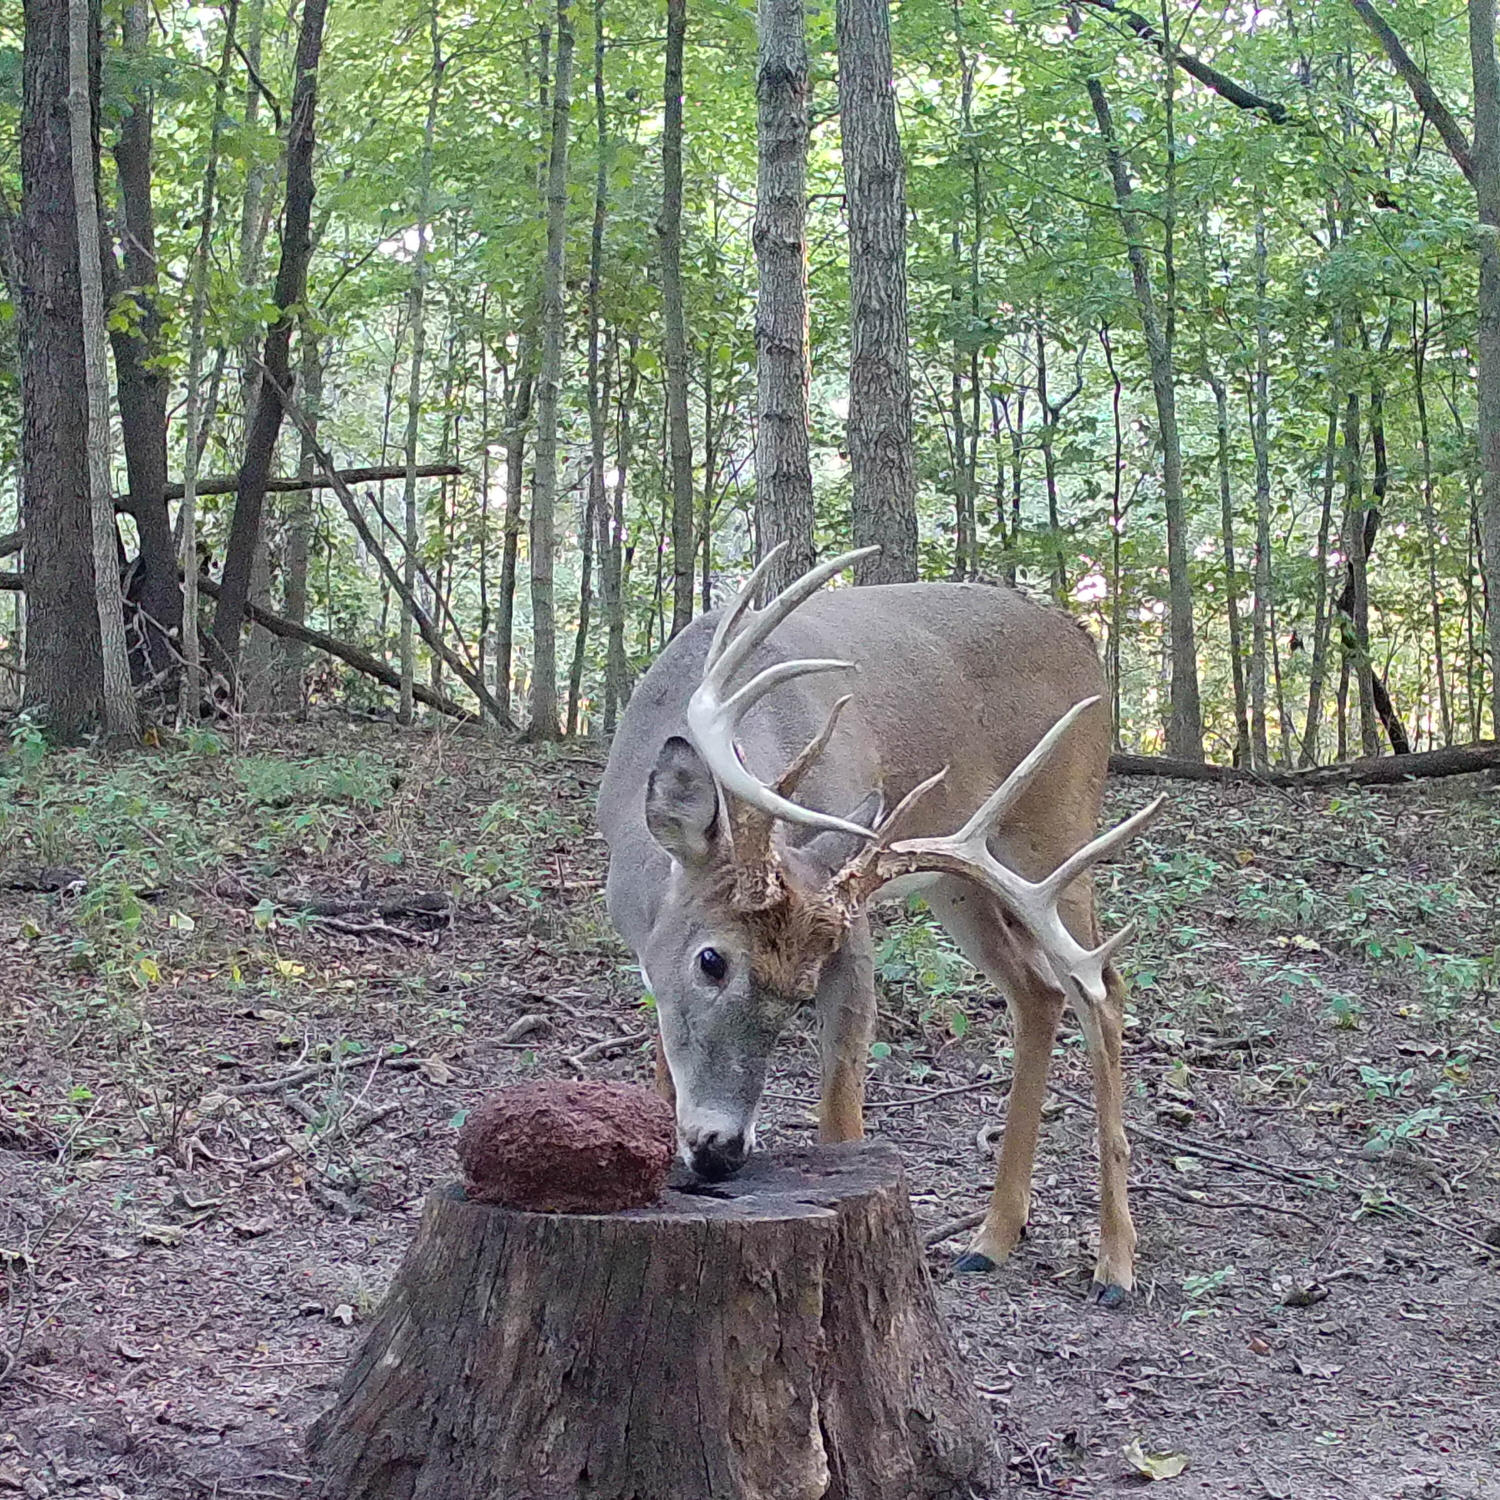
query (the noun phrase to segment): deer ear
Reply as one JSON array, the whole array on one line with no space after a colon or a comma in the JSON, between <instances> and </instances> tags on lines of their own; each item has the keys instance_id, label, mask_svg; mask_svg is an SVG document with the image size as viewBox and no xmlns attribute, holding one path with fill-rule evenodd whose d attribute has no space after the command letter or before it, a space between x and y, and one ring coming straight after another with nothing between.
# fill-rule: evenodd
<instances>
[{"instance_id":1,"label":"deer ear","mask_svg":"<svg viewBox=\"0 0 1500 1500\"><path fill-rule=\"evenodd\" d=\"M800 846L799 852L829 874L836 872L867 842L854 835L834 830L820 832ZM885 811L885 799L879 789L870 792L847 816L849 821L867 827L874 827Z\"/></svg>"},{"instance_id":2,"label":"deer ear","mask_svg":"<svg viewBox=\"0 0 1500 1500\"><path fill-rule=\"evenodd\" d=\"M712 852L718 820L718 791L706 763L685 739L675 736L666 741L648 780L645 813L647 828L662 848L683 866L696 866L707 862Z\"/></svg>"}]
</instances>

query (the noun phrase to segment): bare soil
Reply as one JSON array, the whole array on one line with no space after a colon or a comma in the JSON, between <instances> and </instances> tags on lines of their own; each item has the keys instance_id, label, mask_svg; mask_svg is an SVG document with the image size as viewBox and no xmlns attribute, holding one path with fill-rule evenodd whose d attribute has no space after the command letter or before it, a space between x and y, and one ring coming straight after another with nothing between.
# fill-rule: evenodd
<instances>
[{"instance_id":1,"label":"bare soil","mask_svg":"<svg viewBox=\"0 0 1500 1500\"><path fill-rule=\"evenodd\" d=\"M119 762L55 755L0 782L0 877L35 884L59 866L84 877L80 888L0 893L0 1496L289 1497L312 1492L299 1444L404 1252L427 1189L451 1175L462 1114L498 1083L545 1075L648 1078L650 1017L599 900L604 855L589 818L601 762L589 749L528 753L463 735L332 720L252 732L233 756L204 740ZM1105 925L1138 919L1127 1065L1141 1281L1127 1310L1107 1313L1085 1302L1096 1209L1086 1063L1076 1034L1060 1037L1028 1241L995 1276L952 1276L962 1232L929 1249L942 1304L995 1422L1011 1493L1201 1497L1500 1497L1500 1003L1500 785L1472 779L1373 793L1276 793L1173 785L1169 815L1102 874ZM916 914L891 913L882 941L883 1025L870 1085L870 1130L901 1147L919 1220L929 1233L982 1207L1009 1060L1003 1007ZM808 1140L815 1084L812 1042L794 1034L783 1044L767 1107L769 1144ZM1157 789L1122 781L1109 801L1118 816ZM320 921L291 915L311 898L328 904Z\"/></svg>"}]
</instances>

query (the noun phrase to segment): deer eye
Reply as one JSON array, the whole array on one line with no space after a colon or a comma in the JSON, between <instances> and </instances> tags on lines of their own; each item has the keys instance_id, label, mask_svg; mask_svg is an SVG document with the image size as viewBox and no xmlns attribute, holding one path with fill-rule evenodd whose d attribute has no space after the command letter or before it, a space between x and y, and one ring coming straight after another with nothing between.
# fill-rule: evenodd
<instances>
[{"instance_id":1,"label":"deer eye","mask_svg":"<svg viewBox=\"0 0 1500 1500\"><path fill-rule=\"evenodd\" d=\"M699 951L698 964L701 971L707 978L715 982L720 982L727 976L728 962L715 948L709 947Z\"/></svg>"}]
</instances>

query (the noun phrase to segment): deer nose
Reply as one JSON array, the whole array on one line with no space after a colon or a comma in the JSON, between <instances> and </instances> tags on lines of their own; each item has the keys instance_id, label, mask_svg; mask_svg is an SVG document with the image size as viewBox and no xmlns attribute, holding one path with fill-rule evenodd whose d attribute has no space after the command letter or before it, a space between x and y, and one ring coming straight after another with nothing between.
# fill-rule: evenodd
<instances>
[{"instance_id":1,"label":"deer nose","mask_svg":"<svg viewBox=\"0 0 1500 1500\"><path fill-rule=\"evenodd\" d=\"M724 1180L740 1170L748 1157L749 1149L745 1133L740 1130L716 1128L693 1131L684 1140L690 1167L698 1178L711 1182Z\"/></svg>"}]
</instances>

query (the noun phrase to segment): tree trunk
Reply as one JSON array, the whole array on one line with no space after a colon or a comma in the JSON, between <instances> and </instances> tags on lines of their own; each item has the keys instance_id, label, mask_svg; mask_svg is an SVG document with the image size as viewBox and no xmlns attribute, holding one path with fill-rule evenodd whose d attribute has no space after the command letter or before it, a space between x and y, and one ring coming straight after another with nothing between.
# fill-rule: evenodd
<instances>
[{"instance_id":1,"label":"tree trunk","mask_svg":"<svg viewBox=\"0 0 1500 1500\"><path fill-rule=\"evenodd\" d=\"M1229 433L1226 386L1205 366L1205 376L1215 397L1217 465L1220 498L1222 542L1225 572L1225 601L1229 634L1236 732L1234 764L1264 765L1267 758L1262 752L1257 759L1252 750L1244 662L1238 579L1234 542L1234 511L1232 498ZM1262 699L1261 711L1262 746L1264 737L1264 707ZM1262 695L1264 687L1264 660L1262 656L1261 665ZM1263 636L1259 643L1263 653Z\"/></svg>"},{"instance_id":2,"label":"tree trunk","mask_svg":"<svg viewBox=\"0 0 1500 1500\"><path fill-rule=\"evenodd\" d=\"M1441 595L1439 590L1436 555L1439 530L1434 501L1434 479L1431 435L1425 388L1426 360L1430 327L1427 297L1424 291L1419 332L1415 302L1413 306L1413 387L1418 417L1425 556L1433 638L1433 658L1439 702L1439 722L1444 746L1452 743L1454 724L1446 671Z\"/></svg>"},{"instance_id":3,"label":"tree trunk","mask_svg":"<svg viewBox=\"0 0 1500 1500\"><path fill-rule=\"evenodd\" d=\"M1474 172L1480 231L1478 235L1479 257L1477 427L1483 502L1483 571L1488 602L1488 635L1491 670L1491 710L1494 735L1500 739L1500 64L1496 52L1496 0L1468 0L1469 35L1474 88Z\"/></svg>"},{"instance_id":4,"label":"tree trunk","mask_svg":"<svg viewBox=\"0 0 1500 1500\"><path fill-rule=\"evenodd\" d=\"M78 235L67 108L69 47L69 0L26 0L21 125L22 186L18 243L22 396L21 497L27 588L25 707L44 715L50 732L62 739L75 739L97 724L103 683L96 610L88 458L88 410L78 266Z\"/></svg>"},{"instance_id":5,"label":"tree trunk","mask_svg":"<svg viewBox=\"0 0 1500 1500\"><path fill-rule=\"evenodd\" d=\"M608 570L613 581L614 604L609 618L606 669L605 733L614 731L617 708L628 701L631 689L630 670L625 641L625 605L628 581L626 570L626 521L625 506L632 453L633 417L638 384L635 335L630 335L626 374L618 407L616 457L617 478L611 503L610 530L607 546L601 546L602 566Z\"/></svg>"},{"instance_id":6,"label":"tree trunk","mask_svg":"<svg viewBox=\"0 0 1500 1500\"><path fill-rule=\"evenodd\" d=\"M569 0L558 0L552 127L547 187L547 237L541 301L541 358L537 395L537 425L530 533L533 646L529 738L548 741L558 737L554 579L554 556L556 544L555 507L557 479L558 407L564 333L564 268L567 195L567 170L573 40Z\"/></svg>"},{"instance_id":7,"label":"tree trunk","mask_svg":"<svg viewBox=\"0 0 1500 1500\"><path fill-rule=\"evenodd\" d=\"M1202 759L1202 731L1180 438L1178 430L1171 344L1158 315L1142 233L1133 201L1133 188L1103 88L1097 78L1089 78L1087 87L1103 142L1128 257L1145 342L1163 452L1162 488L1166 515L1169 583L1170 703L1166 740L1169 755L1184 759Z\"/></svg>"},{"instance_id":8,"label":"tree trunk","mask_svg":"<svg viewBox=\"0 0 1500 1500\"><path fill-rule=\"evenodd\" d=\"M667 0L667 23L662 146L663 188L659 229L662 265L663 337L671 477L673 589L672 631L674 635L692 620L693 609L693 466L688 404L687 349L681 266L683 174L683 65L686 22L686 0Z\"/></svg>"},{"instance_id":9,"label":"tree trunk","mask_svg":"<svg viewBox=\"0 0 1500 1500\"><path fill-rule=\"evenodd\" d=\"M86 441L95 607L101 644L103 729L110 740L129 741L139 737L139 719L130 676L118 558L119 544L110 485L110 401L97 176L96 104L99 88L98 51L98 16L89 0L68 0L68 79L67 102L76 221L81 323L87 403Z\"/></svg>"},{"instance_id":10,"label":"tree trunk","mask_svg":"<svg viewBox=\"0 0 1500 1500\"><path fill-rule=\"evenodd\" d=\"M852 534L855 547L880 546L882 552L856 565L858 583L913 581L918 577L918 527L916 518L907 296L904 162L896 122L888 0L836 0L838 87L848 230L851 309L848 438L852 483Z\"/></svg>"},{"instance_id":11,"label":"tree trunk","mask_svg":"<svg viewBox=\"0 0 1500 1500\"><path fill-rule=\"evenodd\" d=\"M1331 397L1324 456L1323 491L1316 553L1315 618L1306 721L1299 761L1303 767L1316 765L1322 715L1322 697L1327 671L1327 658L1333 612L1328 609L1328 563L1334 491L1336 480L1338 429L1338 407L1336 399ZM1341 325L1335 322L1333 349L1342 348Z\"/></svg>"},{"instance_id":12,"label":"tree trunk","mask_svg":"<svg viewBox=\"0 0 1500 1500\"><path fill-rule=\"evenodd\" d=\"M317 336L303 317L300 396L304 411L314 432L302 438L299 460L299 477L307 482L307 489L297 492L288 517L288 530L284 569L284 615L292 624L305 625L308 595L307 581L312 521L311 489L316 467L316 430L322 399L324 370ZM292 636L282 640L277 678L276 704L282 712L300 713L304 706L305 644Z\"/></svg>"},{"instance_id":13,"label":"tree trunk","mask_svg":"<svg viewBox=\"0 0 1500 1500\"><path fill-rule=\"evenodd\" d=\"M1269 337L1267 300L1268 260L1263 204L1257 203L1255 226L1256 326L1256 363L1253 389L1251 426L1256 478L1256 541L1254 563L1254 596L1250 684L1251 736L1254 763L1261 766L1270 764L1267 725L1267 640L1271 606L1271 488L1268 425L1269 397Z\"/></svg>"},{"instance_id":14,"label":"tree trunk","mask_svg":"<svg viewBox=\"0 0 1500 1500\"><path fill-rule=\"evenodd\" d=\"M1372 515L1365 503L1363 485L1359 396L1355 393L1348 394L1344 426L1345 474L1345 509L1343 543L1346 560L1346 584L1339 606L1345 622L1345 657L1354 681L1360 712L1362 748L1366 757L1379 754L1370 651L1367 566L1372 518L1378 525L1378 514Z\"/></svg>"},{"instance_id":15,"label":"tree trunk","mask_svg":"<svg viewBox=\"0 0 1500 1500\"><path fill-rule=\"evenodd\" d=\"M576 729L588 627L592 554L597 542L602 601L606 622L612 621L618 605L619 576L611 571L609 509L605 474L608 415L610 402L609 365L602 348L602 281L609 172L611 164L605 82L605 57L604 0L593 0L594 55L594 88L597 161L588 286L588 408L590 443L590 460L586 523L582 539L584 555L580 588L580 618L569 682L567 733L571 736Z\"/></svg>"},{"instance_id":16,"label":"tree trunk","mask_svg":"<svg viewBox=\"0 0 1500 1500\"><path fill-rule=\"evenodd\" d=\"M425 298L427 278L427 240L431 207L431 179L436 116L442 88L443 68L435 0L430 12L431 72L418 181L417 232L409 306L412 346L409 373L405 443L405 472L403 486L404 580L408 594L414 594L419 541L416 474L422 400L422 371L425 349ZM401 723L412 723L414 702L412 688L415 678L415 647L410 609L403 607L400 624L400 666L402 682L399 711Z\"/></svg>"},{"instance_id":17,"label":"tree trunk","mask_svg":"<svg viewBox=\"0 0 1500 1500\"><path fill-rule=\"evenodd\" d=\"M225 29L213 99L213 114L198 217L198 234L190 272L189 344L184 429L184 477L179 515L181 538L179 564L183 580L183 628L184 686L178 715L195 724L200 714L203 697L199 603L200 564L198 554L197 511L200 412L199 395L205 344L209 264L221 142L224 124L229 66L235 42L237 0L229 0L225 15Z\"/></svg>"},{"instance_id":18,"label":"tree trunk","mask_svg":"<svg viewBox=\"0 0 1500 1500\"><path fill-rule=\"evenodd\" d=\"M744 1173L710 1193L669 1190L658 1207L608 1215L536 1214L472 1203L454 1186L430 1195L415 1243L342 1385L337 1404L314 1424L308 1443L331 1497L500 1496L517 1500L910 1500L914 1496L966 1498L989 1477L988 1427L937 1313L895 1151L887 1145L809 1148L754 1159Z\"/></svg>"},{"instance_id":19,"label":"tree trunk","mask_svg":"<svg viewBox=\"0 0 1500 1500\"><path fill-rule=\"evenodd\" d=\"M314 191L313 162L317 75L328 0L305 0L295 62L295 80L288 137L286 199L280 262L273 299L278 313L266 336L262 365L283 392L290 384L290 341L295 314L304 297L311 250L311 211ZM283 415L283 401L277 390L262 388L246 443L244 459L222 577L222 589L214 623L215 644L232 673L238 665L240 631L259 537L265 490Z\"/></svg>"},{"instance_id":20,"label":"tree trunk","mask_svg":"<svg viewBox=\"0 0 1500 1500\"><path fill-rule=\"evenodd\" d=\"M1106 657L1112 704L1112 747L1119 750L1121 742L1123 690L1122 675L1124 625L1126 616L1123 580L1122 548L1125 519L1123 501L1123 430L1122 411L1123 383L1116 365L1109 327L1101 326L1099 336L1111 382L1111 400L1113 443L1111 473L1110 626Z\"/></svg>"},{"instance_id":21,"label":"tree trunk","mask_svg":"<svg viewBox=\"0 0 1500 1500\"><path fill-rule=\"evenodd\" d=\"M123 263L123 285L112 253L105 253L106 293L128 292L134 309L128 324L110 329L116 372L121 434L128 479L126 508L137 525L141 577L134 597L146 615L141 636L146 646L140 674L145 679L175 672L177 651L167 638L182 625L182 603L172 531L166 504L168 375L161 359L161 322L152 194L153 91L147 54L152 11L145 0L128 0L123 20L123 50L137 83L121 122L114 151L119 184L119 234Z\"/></svg>"},{"instance_id":22,"label":"tree trunk","mask_svg":"<svg viewBox=\"0 0 1500 1500\"><path fill-rule=\"evenodd\" d=\"M756 513L762 556L784 542L787 547L766 583L769 597L812 568L815 561L815 518L809 447L809 377L806 211L809 71L803 0L760 0L757 91L758 191L753 235L758 274L755 331L757 366Z\"/></svg>"}]
</instances>

